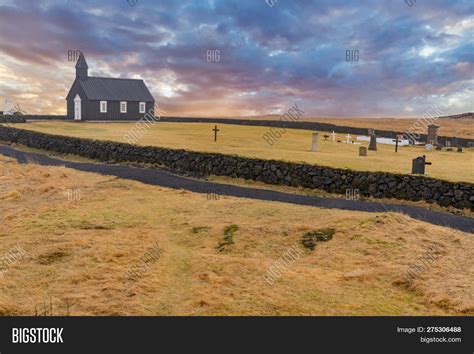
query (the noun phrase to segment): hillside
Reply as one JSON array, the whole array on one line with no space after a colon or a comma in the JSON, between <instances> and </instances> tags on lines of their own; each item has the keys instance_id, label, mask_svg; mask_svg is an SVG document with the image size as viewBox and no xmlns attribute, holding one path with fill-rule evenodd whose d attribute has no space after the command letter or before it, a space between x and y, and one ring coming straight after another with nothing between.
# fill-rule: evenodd
<instances>
[{"instance_id":1,"label":"hillside","mask_svg":"<svg viewBox=\"0 0 474 354\"><path fill-rule=\"evenodd\" d=\"M474 315L474 271L471 260L474 256L474 239L471 235L413 220L403 215L386 213L375 214L324 209L220 196L219 200L209 200L205 195L150 186L135 182L55 167L43 167L32 164L22 165L0 156L0 253L4 254L16 247L21 247L27 254L3 273L0 306L0 315L166 315ZM271 266L292 247L301 248L301 254L271 286L262 278ZM316 245L314 252L302 246L303 234L323 228L335 228L332 240ZM435 262L410 283L404 276L427 253L427 247L434 247L439 251ZM163 251L160 257L149 260L142 275L133 284L127 283L127 272L150 251L158 246Z\"/></svg>"}]
</instances>

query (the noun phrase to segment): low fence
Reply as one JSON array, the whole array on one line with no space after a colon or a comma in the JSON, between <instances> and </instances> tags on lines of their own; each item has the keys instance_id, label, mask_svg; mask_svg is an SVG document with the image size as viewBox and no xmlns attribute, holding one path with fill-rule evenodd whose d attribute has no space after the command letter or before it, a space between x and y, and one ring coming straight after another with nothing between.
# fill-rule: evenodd
<instances>
[{"instance_id":1,"label":"low fence","mask_svg":"<svg viewBox=\"0 0 474 354\"><path fill-rule=\"evenodd\" d=\"M319 189L334 193L346 194L347 190L358 189L360 195L378 198L394 198L415 201L422 200L444 206L452 206L459 209L468 208L474 211L474 184L461 182L457 183L419 176L377 172L357 171L325 167L308 164L250 158L214 153L207 153L147 146L140 146L123 143L53 135L8 127L0 125L0 140L18 143L31 147L55 151L60 153L73 154L105 162L138 162L159 164L179 171L195 173L201 175L214 175L248 179L270 184Z\"/></svg>"}]
</instances>

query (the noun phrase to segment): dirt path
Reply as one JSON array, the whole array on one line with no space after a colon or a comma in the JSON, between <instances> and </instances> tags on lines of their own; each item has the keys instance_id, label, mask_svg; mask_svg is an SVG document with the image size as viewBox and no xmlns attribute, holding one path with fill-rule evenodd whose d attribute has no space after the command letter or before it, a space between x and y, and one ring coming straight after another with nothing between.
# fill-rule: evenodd
<instances>
[{"instance_id":1,"label":"dirt path","mask_svg":"<svg viewBox=\"0 0 474 354\"><path fill-rule=\"evenodd\" d=\"M371 202L298 195L268 190L236 186L210 182L179 176L163 169L155 168L139 168L130 166L72 162L49 157L43 154L22 152L9 147L0 145L0 154L15 158L19 163L34 162L41 165L63 166L82 171L115 176L121 178L139 181L143 183L175 189L183 189L198 193L207 193L211 191L218 194L237 197L280 202L319 207L370 212L398 212L403 213L415 219L427 222L436 225L440 225L467 232L474 233L474 219L468 217L455 215L404 205L385 204L380 202Z\"/></svg>"}]
</instances>

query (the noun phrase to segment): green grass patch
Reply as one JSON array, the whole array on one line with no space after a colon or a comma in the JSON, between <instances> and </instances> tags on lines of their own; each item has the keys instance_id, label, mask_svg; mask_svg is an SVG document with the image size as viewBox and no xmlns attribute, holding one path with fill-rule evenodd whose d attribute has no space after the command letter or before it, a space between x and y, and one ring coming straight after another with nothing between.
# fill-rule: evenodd
<instances>
[{"instance_id":1,"label":"green grass patch","mask_svg":"<svg viewBox=\"0 0 474 354\"><path fill-rule=\"evenodd\" d=\"M332 238L336 231L334 228L326 228L317 230L311 231L309 231L304 234L302 238L302 242L303 246L311 250L314 250L318 242L326 242L332 239Z\"/></svg>"},{"instance_id":2,"label":"green grass patch","mask_svg":"<svg viewBox=\"0 0 474 354\"><path fill-rule=\"evenodd\" d=\"M238 230L238 226L234 224L231 225L224 228L224 236L223 240L218 243L217 249L221 252L229 250L231 246L235 243L233 240L233 236L236 231Z\"/></svg>"}]
</instances>

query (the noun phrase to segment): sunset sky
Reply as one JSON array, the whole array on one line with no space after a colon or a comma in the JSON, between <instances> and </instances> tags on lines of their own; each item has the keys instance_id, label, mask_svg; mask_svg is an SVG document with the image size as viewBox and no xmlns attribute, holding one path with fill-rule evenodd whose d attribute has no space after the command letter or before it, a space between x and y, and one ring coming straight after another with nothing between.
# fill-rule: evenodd
<instances>
[{"instance_id":1,"label":"sunset sky","mask_svg":"<svg viewBox=\"0 0 474 354\"><path fill-rule=\"evenodd\" d=\"M418 117L435 104L445 115L474 111L474 1L420 0L409 6L405 1L338 1L272 0L272 7L263 0L227 0L165 1L139 0L132 6L125 0L60 0L54 1L0 0L0 111L6 98L10 98L29 114L66 114L66 96L75 76L74 62L68 60L68 50L82 49L89 65L89 76L136 78L144 79L160 107L169 115L196 116L228 116L282 114L295 103L309 116ZM346 60L347 50L358 51L359 60L351 62ZM207 52L216 50L220 52L220 61L208 61Z\"/></svg>"}]
</instances>

